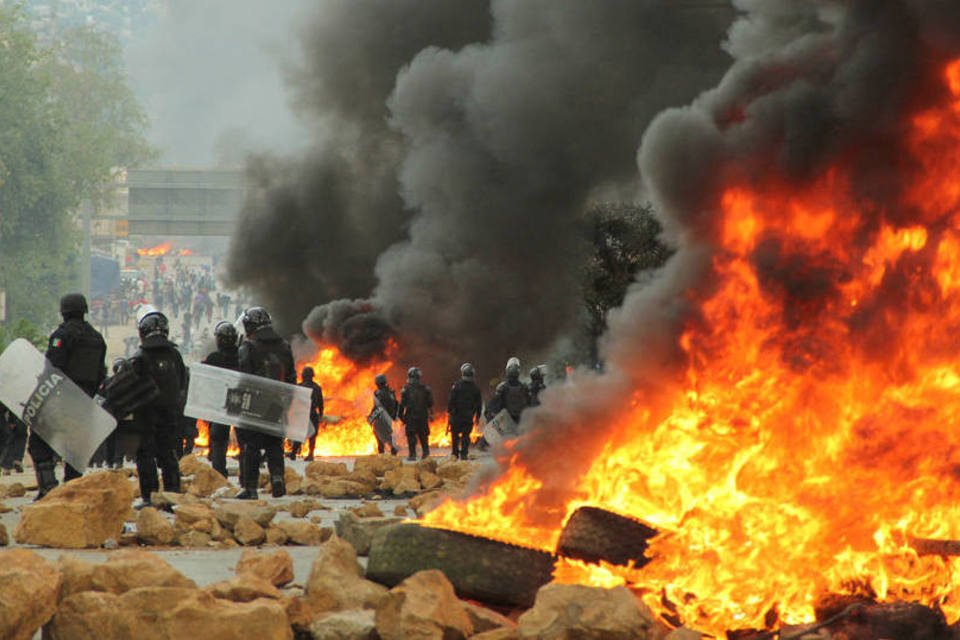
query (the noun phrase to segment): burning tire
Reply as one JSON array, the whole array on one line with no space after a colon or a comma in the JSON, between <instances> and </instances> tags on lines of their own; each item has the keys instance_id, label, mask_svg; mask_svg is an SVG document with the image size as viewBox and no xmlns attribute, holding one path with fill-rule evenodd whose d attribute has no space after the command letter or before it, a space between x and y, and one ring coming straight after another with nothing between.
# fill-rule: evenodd
<instances>
[{"instance_id":1,"label":"burning tire","mask_svg":"<svg viewBox=\"0 0 960 640\"><path fill-rule=\"evenodd\" d=\"M595 507L582 507L575 511L562 531L557 548L558 555L594 563L601 561L616 565L628 565L631 561L638 567L645 565L650 560L643 555L648 546L647 541L657 534L656 530L637 520Z\"/></svg>"},{"instance_id":2,"label":"burning tire","mask_svg":"<svg viewBox=\"0 0 960 640\"><path fill-rule=\"evenodd\" d=\"M391 587L418 571L429 569L437 569L443 572L451 582L460 596L493 604L531 607L538 589L550 581L556 558L550 553L448 530L424 527L414 524L400 524L379 530L373 538L366 571L367 578Z\"/></svg>"}]
</instances>

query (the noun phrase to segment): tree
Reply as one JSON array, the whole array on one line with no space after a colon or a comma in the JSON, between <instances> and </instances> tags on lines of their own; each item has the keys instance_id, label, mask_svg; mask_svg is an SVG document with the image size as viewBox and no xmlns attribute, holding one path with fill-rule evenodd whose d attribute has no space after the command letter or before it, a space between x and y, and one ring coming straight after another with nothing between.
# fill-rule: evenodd
<instances>
[{"instance_id":1,"label":"tree","mask_svg":"<svg viewBox=\"0 0 960 640\"><path fill-rule=\"evenodd\" d=\"M102 185L108 182L115 167L151 157L143 135L146 121L123 77L119 46L107 36L85 29L70 31L55 45L41 46L28 27L21 9L0 7L0 288L7 290L7 326L45 326L56 318L58 296L75 286L79 233L72 215L83 199L102 200Z\"/></svg>"},{"instance_id":2,"label":"tree","mask_svg":"<svg viewBox=\"0 0 960 640\"><path fill-rule=\"evenodd\" d=\"M662 229L649 204L623 203L598 203L589 207L583 220L584 236L590 247L583 272L582 286L588 338L591 349L591 359L596 362L596 341L606 329L606 320L608 312L622 303L627 290L641 272L660 268L673 252L659 240Z\"/></svg>"}]
</instances>

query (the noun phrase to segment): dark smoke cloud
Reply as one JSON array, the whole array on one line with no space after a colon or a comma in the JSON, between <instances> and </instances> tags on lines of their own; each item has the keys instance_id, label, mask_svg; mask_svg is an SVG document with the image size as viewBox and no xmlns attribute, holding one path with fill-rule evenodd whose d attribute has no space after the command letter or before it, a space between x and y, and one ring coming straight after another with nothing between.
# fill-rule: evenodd
<instances>
[{"instance_id":1,"label":"dark smoke cloud","mask_svg":"<svg viewBox=\"0 0 960 640\"><path fill-rule=\"evenodd\" d=\"M400 196L397 172L403 156L403 138L389 127L386 103L399 71L425 46L455 47L487 39L490 29L487 0L448 2L444 0L327 0L317 5L301 34L304 60L288 74L297 111L317 132L308 152L297 158L258 157L248 162L248 195L228 257L229 276L234 283L251 287L275 315L281 327L290 332L298 330L304 317L317 302L367 296L375 285L374 266L378 255L403 236L409 215ZM320 336L331 331L324 326L331 314L324 313L307 333ZM356 332L352 329L333 332L353 337L370 335L373 329ZM351 353L367 353L375 344L347 348Z\"/></svg>"},{"instance_id":2,"label":"dark smoke cloud","mask_svg":"<svg viewBox=\"0 0 960 640\"><path fill-rule=\"evenodd\" d=\"M865 212L877 212L864 226L878 225L882 215L906 215L881 204L898 193L903 165L897 161L907 110L940 89L939 63L960 56L960 13L955 2L910 0L828 2L788 0L740 0L735 4L746 14L732 27L728 48L736 60L719 85L683 108L671 109L658 116L645 133L638 156L639 169L668 235L678 249L657 278L634 286L620 309L612 314L603 349L611 371L605 376L585 376L574 385L546 390L543 407L525 414L526 435L518 444L520 459L544 484L544 489L524 507L547 523L564 516L563 503L576 489L575 482L608 442L619 411L631 401L650 410L654 424L672 408L662 404L661 386L673 384L686 365L679 343L681 333L699 322L694 300L707 296L714 282L710 262L718 243L719 187L733 179L761 184L770 177L801 184L840 156L852 165ZM802 271L774 246L765 244L755 255L755 265L767 294L781 297L789 314L792 298L804 303L817 296L828 299L839 275L814 268ZM877 326L884 318L866 318L862 323ZM864 330L865 340L876 340L875 332Z\"/></svg>"},{"instance_id":3,"label":"dark smoke cloud","mask_svg":"<svg viewBox=\"0 0 960 640\"><path fill-rule=\"evenodd\" d=\"M676 3L629 0L558 2L550 0L501 0L492 3L493 39L454 50L437 45L420 51L399 74L388 102L391 129L403 137L403 155L398 174L400 193L412 216L406 238L385 250L376 262L377 284L369 301L401 339L405 359L423 366L429 379L448 379L462 360L472 361L485 379L498 374L508 355L544 353L572 327L580 304L579 279L582 246L576 222L592 192L611 185L637 185L634 160L636 143L650 119L667 105L682 104L718 78L727 61L718 48L730 13L689 10ZM315 334L331 315L321 305L304 321L304 331Z\"/></svg>"}]
</instances>

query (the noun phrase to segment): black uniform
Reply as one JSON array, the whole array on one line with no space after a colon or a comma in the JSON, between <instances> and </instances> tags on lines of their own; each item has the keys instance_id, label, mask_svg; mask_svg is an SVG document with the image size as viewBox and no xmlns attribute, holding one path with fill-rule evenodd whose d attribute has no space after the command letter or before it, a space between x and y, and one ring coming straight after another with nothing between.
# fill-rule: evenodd
<instances>
[{"instance_id":1,"label":"black uniform","mask_svg":"<svg viewBox=\"0 0 960 640\"><path fill-rule=\"evenodd\" d=\"M429 457L429 423L430 415L433 405L433 397L430 388L419 381L409 381L402 389L398 415L399 419L404 423L409 452L408 459L416 459L416 444L419 439L422 450L422 458Z\"/></svg>"},{"instance_id":2,"label":"black uniform","mask_svg":"<svg viewBox=\"0 0 960 640\"><path fill-rule=\"evenodd\" d=\"M22 471L22 460L26 446L28 433L25 423L9 411L3 411L0 427L2 434L0 438L2 453L0 457L0 469L7 471L13 470Z\"/></svg>"},{"instance_id":3,"label":"black uniform","mask_svg":"<svg viewBox=\"0 0 960 640\"><path fill-rule=\"evenodd\" d=\"M448 420L450 427L452 439L452 454L456 457L467 460L470 440L470 433L474 425L481 417L483 404L480 388L473 380L461 379L453 384L448 398Z\"/></svg>"},{"instance_id":4,"label":"black uniform","mask_svg":"<svg viewBox=\"0 0 960 640\"><path fill-rule=\"evenodd\" d=\"M309 445L309 449L305 459L312 460L314 456L314 451L317 434L324 411L324 403L322 389L317 383L311 380L302 380L298 385L311 389L310 422L315 432L308 439ZM291 460L297 455L302 447L302 442L292 442Z\"/></svg>"},{"instance_id":5,"label":"black uniform","mask_svg":"<svg viewBox=\"0 0 960 640\"><path fill-rule=\"evenodd\" d=\"M159 396L136 412L136 418L141 430L141 437L136 456L136 460L142 499L148 503L152 492L158 490L157 465L161 468L165 491L180 492L180 476L177 455L181 430L182 410L187 384L186 368L177 347L165 337L157 335L148 337L130 361L137 374L153 380L159 391Z\"/></svg>"},{"instance_id":6,"label":"black uniform","mask_svg":"<svg viewBox=\"0 0 960 640\"><path fill-rule=\"evenodd\" d=\"M264 327L251 336L239 347L239 371L296 385L296 372L291 347L270 327ZM284 494L284 472L283 441L281 437L253 431L248 429L240 429L238 433L243 449L243 485L245 490L253 492L258 488L260 462L265 451L274 496L278 497Z\"/></svg>"},{"instance_id":7,"label":"black uniform","mask_svg":"<svg viewBox=\"0 0 960 640\"><path fill-rule=\"evenodd\" d=\"M546 387L542 379L532 379L529 388L530 401L529 406L533 407L540 406L539 396L541 391L543 391Z\"/></svg>"},{"instance_id":8,"label":"black uniform","mask_svg":"<svg viewBox=\"0 0 960 640\"><path fill-rule=\"evenodd\" d=\"M209 459L213 468L226 478L227 476L226 455L229 444L230 425L215 423L209 423ZM238 348L234 346L229 346L210 353L203 361L204 364L231 370L238 370L239 366Z\"/></svg>"},{"instance_id":9,"label":"black uniform","mask_svg":"<svg viewBox=\"0 0 960 640\"><path fill-rule=\"evenodd\" d=\"M490 412L492 417L505 408L514 421L519 422L522 413L530 404L530 391L526 384L517 379L508 379L499 384L496 389L494 399L491 403Z\"/></svg>"},{"instance_id":10,"label":"black uniform","mask_svg":"<svg viewBox=\"0 0 960 640\"><path fill-rule=\"evenodd\" d=\"M101 334L91 325L82 319L82 315L67 317L50 336L45 357L92 398L106 376L105 356L106 352L106 344ZM53 472L56 454L40 436L31 431L28 444L28 448L37 472L40 495L43 495L57 483ZM66 464L64 475L65 481L80 477L81 472Z\"/></svg>"},{"instance_id":11,"label":"black uniform","mask_svg":"<svg viewBox=\"0 0 960 640\"><path fill-rule=\"evenodd\" d=\"M383 387L378 387L374 392L374 409L378 403L394 421L397 419L399 407L395 392L388 386ZM392 440L387 442L381 439L374 429L374 433L377 443L378 453L383 454L389 445L392 455L397 455L397 449Z\"/></svg>"}]
</instances>

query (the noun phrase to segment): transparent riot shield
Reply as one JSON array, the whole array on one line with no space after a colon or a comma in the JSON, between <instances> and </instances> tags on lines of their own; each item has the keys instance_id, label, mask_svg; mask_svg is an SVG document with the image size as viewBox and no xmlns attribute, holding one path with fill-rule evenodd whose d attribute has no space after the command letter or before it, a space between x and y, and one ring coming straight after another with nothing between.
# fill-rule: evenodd
<instances>
[{"instance_id":1,"label":"transparent riot shield","mask_svg":"<svg viewBox=\"0 0 960 640\"><path fill-rule=\"evenodd\" d=\"M70 465L79 470L85 469L97 448L116 427L116 420L63 373L57 369L30 343L23 339L16 339L0 356L0 402L19 416L30 429L37 434Z\"/></svg>"},{"instance_id":2,"label":"transparent riot shield","mask_svg":"<svg viewBox=\"0 0 960 640\"><path fill-rule=\"evenodd\" d=\"M519 435L519 430L517 424L506 410L503 409L483 426L483 435L487 442L492 446L498 445L505 439L513 438Z\"/></svg>"},{"instance_id":3,"label":"transparent riot shield","mask_svg":"<svg viewBox=\"0 0 960 640\"><path fill-rule=\"evenodd\" d=\"M308 438L312 427L310 423L311 389L236 371L196 363L190 365L190 377L186 405L183 410L185 415L213 422L233 425L241 429L248 429L301 442Z\"/></svg>"}]
</instances>

